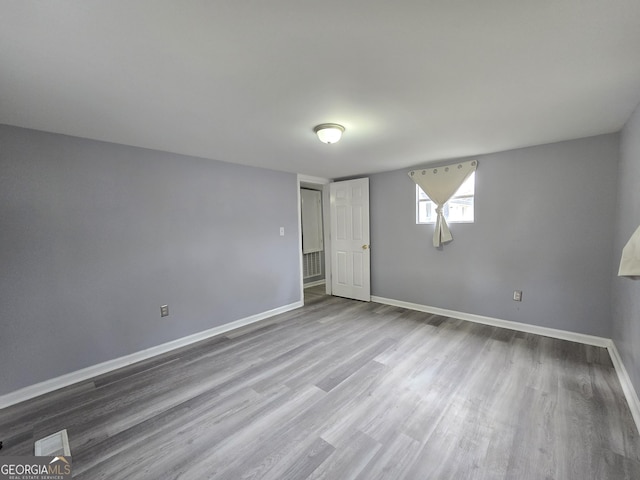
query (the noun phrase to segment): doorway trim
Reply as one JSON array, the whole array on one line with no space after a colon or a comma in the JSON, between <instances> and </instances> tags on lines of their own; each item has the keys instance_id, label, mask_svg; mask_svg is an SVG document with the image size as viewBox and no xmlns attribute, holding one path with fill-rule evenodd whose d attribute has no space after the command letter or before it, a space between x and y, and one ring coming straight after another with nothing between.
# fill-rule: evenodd
<instances>
[{"instance_id":1,"label":"doorway trim","mask_svg":"<svg viewBox=\"0 0 640 480\"><path fill-rule=\"evenodd\" d=\"M324 252L325 260L325 279L326 293L331 296L331 254L329 204L329 184L333 181L325 178L306 175L302 174L297 174L297 206L298 214L299 266L300 288L300 300L304 305L304 289L303 266L302 239L301 208L301 199L300 195L301 183L312 184L322 191L323 219Z\"/></svg>"}]
</instances>

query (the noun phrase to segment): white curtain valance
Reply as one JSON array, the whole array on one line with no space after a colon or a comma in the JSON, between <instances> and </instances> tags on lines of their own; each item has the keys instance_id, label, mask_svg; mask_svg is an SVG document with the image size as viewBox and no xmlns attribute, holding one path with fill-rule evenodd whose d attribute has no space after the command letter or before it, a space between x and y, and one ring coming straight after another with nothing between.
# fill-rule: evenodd
<instances>
[{"instance_id":1,"label":"white curtain valance","mask_svg":"<svg viewBox=\"0 0 640 480\"><path fill-rule=\"evenodd\" d=\"M410 171L408 174L422 189L426 194L436 205L436 211L437 215L433 238L433 243L434 247L438 247L445 242L451 241L453 238L443 214L443 208L445 204L456 192L464 182L477 169L477 160L469 161L436 167Z\"/></svg>"},{"instance_id":2,"label":"white curtain valance","mask_svg":"<svg viewBox=\"0 0 640 480\"><path fill-rule=\"evenodd\" d=\"M633 277L640 276L640 227L638 227L624 248L622 253L618 276L629 276Z\"/></svg>"}]
</instances>

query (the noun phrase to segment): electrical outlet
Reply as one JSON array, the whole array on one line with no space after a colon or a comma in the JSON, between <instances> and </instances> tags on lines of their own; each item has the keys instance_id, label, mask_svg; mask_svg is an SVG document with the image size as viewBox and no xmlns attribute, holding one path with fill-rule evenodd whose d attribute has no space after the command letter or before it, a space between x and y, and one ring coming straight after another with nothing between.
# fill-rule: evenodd
<instances>
[{"instance_id":1,"label":"electrical outlet","mask_svg":"<svg viewBox=\"0 0 640 480\"><path fill-rule=\"evenodd\" d=\"M519 302L523 301L522 300L522 291L519 291L517 290L513 292L513 300Z\"/></svg>"},{"instance_id":2,"label":"electrical outlet","mask_svg":"<svg viewBox=\"0 0 640 480\"><path fill-rule=\"evenodd\" d=\"M280 236L284 236L285 235L285 231L284 227L280 227Z\"/></svg>"},{"instance_id":3,"label":"electrical outlet","mask_svg":"<svg viewBox=\"0 0 640 480\"><path fill-rule=\"evenodd\" d=\"M169 316L169 310L168 305L164 305L160 307L161 315L161 317L165 317Z\"/></svg>"}]
</instances>

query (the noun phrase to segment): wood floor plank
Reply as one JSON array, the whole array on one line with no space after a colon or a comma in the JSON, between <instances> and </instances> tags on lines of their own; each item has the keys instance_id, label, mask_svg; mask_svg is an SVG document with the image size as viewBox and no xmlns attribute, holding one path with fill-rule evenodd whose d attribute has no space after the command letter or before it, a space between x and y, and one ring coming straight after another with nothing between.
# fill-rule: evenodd
<instances>
[{"instance_id":1,"label":"wood floor plank","mask_svg":"<svg viewBox=\"0 0 640 480\"><path fill-rule=\"evenodd\" d=\"M296 460L288 466L288 468L281 473L276 473L277 476L269 475L264 477L264 480L291 480L306 479L335 451L335 447L318 437L309 448L301 451L296 456Z\"/></svg>"},{"instance_id":2,"label":"wood floor plank","mask_svg":"<svg viewBox=\"0 0 640 480\"><path fill-rule=\"evenodd\" d=\"M332 480L336 479L347 480L355 480L370 461L377 454L381 447L380 444L361 432L356 430L348 437L346 437L339 447L317 468L307 478L310 480Z\"/></svg>"},{"instance_id":3,"label":"wood floor plank","mask_svg":"<svg viewBox=\"0 0 640 480\"><path fill-rule=\"evenodd\" d=\"M5 443L0 455L31 455L35 439L64 428L68 429L74 464L74 479L297 479L420 480L439 479L640 479L640 438L606 349L389 306L324 296L324 286L308 289L305 307L126 367L0 411L0 439Z\"/></svg>"},{"instance_id":4,"label":"wood floor plank","mask_svg":"<svg viewBox=\"0 0 640 480\"><path fill-rule=\"evenodd\" d=\"M361 350L356 354L344 361L338 366L326 374L327 375L315 384L324 391L330 391L379 354L387 349L396 342L388 338L384 338L377 341L371 345Z\"/></svg>"},{"instance_id":5,"label":"wood floor plank","mask_svg":"<svg viewBox=\"0 0 640 480\"><path fill-rule=\"evenodd\" d=\"M419 442L401 433L387 439L380 450L361 471L356 478L356 480L375 480L396 479L405 477L409 468L412 464L419 452L421 446Z\"/></svg>"},{"instance_id":6,"label":"wood floor plank","mask_svg":"<svg viewBox=\"0 0 640 480\"><path fill-rule=\"evenodd\" d=\"M146 443L152 442L155 437L160 438L171 435L187 425L194 425L201 422L203 418L210 416L219 419L226 413L243 409L253 403L257 403L261 400L256 393L250 389L237 391L234 395L221 398L214 392L205 392L154 417L140 422L128 429L92 445L74 449L74 473L79 474L113 458L132 450L137 450L137 446L142 441Z\"/></svg>"}]
</instances>

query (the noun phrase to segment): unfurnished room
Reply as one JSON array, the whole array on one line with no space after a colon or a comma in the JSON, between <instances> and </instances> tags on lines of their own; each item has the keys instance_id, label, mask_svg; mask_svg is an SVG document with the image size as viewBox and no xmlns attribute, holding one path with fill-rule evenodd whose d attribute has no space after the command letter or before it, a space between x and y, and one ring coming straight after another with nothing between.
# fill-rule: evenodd
<instances>
[{"instance_id":1,"label":"unfurnished room","mask_svg":"<svg viewBox=\"0 0 640 480\"><path fill-rule=\"evenodd\" d=\"M453 480L640 480L640 2L636 0L337 1L0 0L0 479Z\"/></svg>"}]
</instances>

